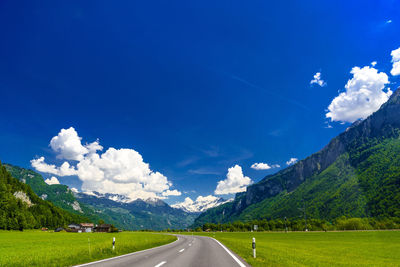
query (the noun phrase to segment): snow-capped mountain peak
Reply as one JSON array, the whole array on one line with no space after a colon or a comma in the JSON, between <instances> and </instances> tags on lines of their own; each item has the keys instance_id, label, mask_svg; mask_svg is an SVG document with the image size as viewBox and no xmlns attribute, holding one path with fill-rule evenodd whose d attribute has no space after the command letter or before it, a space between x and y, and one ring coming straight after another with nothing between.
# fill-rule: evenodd
<instances>
[{"instance_id":1,"label":"snow-capped mountain peak","mask_svg":"<svg viewBox=\"0 0 400 267\"><path fill-rule=\"evenodd\" d=\"M101 193L94 191L84 191L86 192L82 192L79 194L83 194L96 197L99 198L103 198L111 200L118 202L127 203L132 202L132 200L128 197L121 195L117 194L105 193Z\"/></svg>"},{"instance_id":2,"label":"snow-capped mountain peak","mask_svg":"<svg viewBox=\"0 0 400 267\"><path fill-rule=\"evenodd\" d=\"M197 197L195 201L188 197L186 197L184 201L180 203L177 203L173 205L171 205L171 207L183 210L187 212L193 213L202 212L206 211L208 209L219 206L219 205L232 201L233 199L226 200L222 198L217 197L210 195L204 197L202 196Z\"/></svg>"}]
</instances>

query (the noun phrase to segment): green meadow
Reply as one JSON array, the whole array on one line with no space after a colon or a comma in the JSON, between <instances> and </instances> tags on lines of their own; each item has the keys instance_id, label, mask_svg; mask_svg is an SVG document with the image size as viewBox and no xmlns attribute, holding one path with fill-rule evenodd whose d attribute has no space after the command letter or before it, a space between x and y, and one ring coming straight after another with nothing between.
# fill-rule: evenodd
<instances>
[{"instance_id":1,"label":"green meadow","mask_svg":"<svg viewBox=\"0 0 400 267\"><path fill-rule=\"evenodd\" d=\"M98 260L162 245L172 242L177 238L173 236L143 232L99 233L74 233L58 232L60 233L36 231L32 230L23 232L15 231L0 231L0 266L68 266ZM116 244L114 252L112 249L112 238L116 237Z\"/></svg>"},{"instance_id":2,"label":"green meadow","mask_svg":"<svg viewBox=\"0 0 400 267\"><path fill-rule=\"evenodd\" d=\"M282 232L238 233L230 233L220 232L201 234L216 238L233 251L239 255L254 267L259 266L400 266L400 231L348 231L346 232L292 232L286 233ZM252 256L252 249L251 245L252 237L256 237L257 256L255 260Z\"/></svg>"}]
</instances>

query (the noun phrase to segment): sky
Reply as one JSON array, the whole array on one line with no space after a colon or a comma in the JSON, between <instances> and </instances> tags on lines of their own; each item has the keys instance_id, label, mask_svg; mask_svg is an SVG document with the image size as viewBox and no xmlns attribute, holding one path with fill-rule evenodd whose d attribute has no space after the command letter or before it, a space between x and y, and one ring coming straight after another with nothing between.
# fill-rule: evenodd
<instances>
[{"instance_id":1,"label":"sky","mask_svg":"<svg viewBox=\"0 0 400 267\"><path fill-rule=\"evenodd\" d=\"M160 198L171 204L182 202L189 196L193 201L200 196L231 198L247 186L296 162L319 150L356 120L365 118L380 107L397 87L400 63L400 2L392 0L379 1L229 1L48 1L0 1L0 161L39 171L49 184L60 183L85 192L93 191L121 194L131 198Z\"/></svg>"}]
</instances>

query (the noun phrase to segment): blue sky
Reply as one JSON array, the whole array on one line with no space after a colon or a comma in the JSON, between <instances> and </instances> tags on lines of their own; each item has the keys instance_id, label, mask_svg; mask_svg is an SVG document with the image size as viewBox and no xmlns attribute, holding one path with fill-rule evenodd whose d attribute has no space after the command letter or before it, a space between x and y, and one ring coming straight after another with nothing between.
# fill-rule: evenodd
<instances>
[{"instance_id":1,"label":"blue sky","mask_svg":"<svg viewBox=\"0 0 400 267\"><path fill-rule=\"evenodd\" d=\"M387 74L388 82L379 80L387 88L396 89L396 75L391 75L392 59L391 52L400 47L400 3L396 1L236 1L97 1L39 2L27 1L23 4L12 1L0 1L0 90L1 96L0 115L0 161L31 168L31 160L44 157L47 164L59 166L66 161L75 167L80 161L61 157L48 143L63 129L73 128L82 139L82 145L98 140L105 154L108 148L136 150L150 166L151 173L159 172L173 184L169 189L180 191L180 196L168 196L167 203L182 201L187 196L193 198L214 194L218 181L225 180L229 168L240 165L244 175L255 182L284 167L290 158L301 159L322 148L332 138L347 128L350 122L328 122L325 111L339 92L344 92L347 81L358 74L350 74L353 67L370 67ZM45 179L55 175L60 182L79 189L82 184L82 177L43 173ZM250 168L253 163L278 164L282 167L259 171ZM326 85L309 84L318 71ZM233 194L220 195L228 199Z\"/></svg>"}]
</instances>

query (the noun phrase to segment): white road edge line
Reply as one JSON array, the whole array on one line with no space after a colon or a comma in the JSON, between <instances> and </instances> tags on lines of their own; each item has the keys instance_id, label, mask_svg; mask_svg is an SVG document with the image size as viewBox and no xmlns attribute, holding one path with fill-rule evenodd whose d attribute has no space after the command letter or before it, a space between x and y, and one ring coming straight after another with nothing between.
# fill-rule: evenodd
<instances>
[{"instance_id":1,"label":"white road edge line","mask_svg":"<svg viewBox=\"0 0 400 267\"><path fill-rule=\"evenodd\" d=\"M224 248L229 255L237 262L240 267L247 267L233 254L221 243L217 240L211 237L209 238L211 238L217 242L220 246Z\"/></svg>"},{"instance_id":2,"label":"white road edge line","mask_svg":"<svg viewBox=\"0 0 400 267\"><path fill-rule=\"evenodd\" d=\"M179 249L179 253L183 252L185 249L181 249L180 251Z\"/></svg>"},{"instance_id":3,"label":"white road edge line","mask_svg":"<svg viewBox=\"0 0 400 267\"><path fill-rule=\"evenodd\" d=\"M132 253L122 255L110 258L108 258L101 260L92 262L79 265L75 265L74 267L79 267L88 266L94 264L95 264L112 260L128 256L138 254L144 252L149 251L163 247L163 246L167 246L179 241L181 239L178 237L177 236L177 240L171 243L164 245L148 249L134 252Z\"/></svg>"},{"instance_id":4,"label":"white road edge line","mask_svg":"<svg viewBox=\"0 0 400 267\"><path fill-rule=\"evenodd\" d=\"M162 262L158 264L155 266L153 267L159 267L165 264L166 262L167 261L162 261Z\"/></svg>"}]
</instances>

